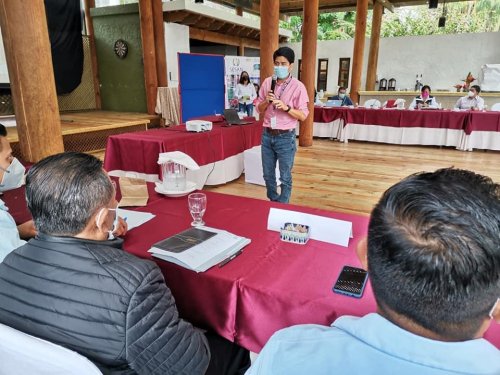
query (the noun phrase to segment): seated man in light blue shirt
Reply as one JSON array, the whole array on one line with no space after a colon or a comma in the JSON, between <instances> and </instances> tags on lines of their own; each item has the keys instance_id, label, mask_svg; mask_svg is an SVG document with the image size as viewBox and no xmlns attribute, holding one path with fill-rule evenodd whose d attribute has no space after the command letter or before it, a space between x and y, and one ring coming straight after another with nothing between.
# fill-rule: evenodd
<instances>
[{"instance_id":1,"label":"seated man in light blue shirt","mask_svg":"<svg viewBox=\"0 0 500 375\"><path fill-rule=\"evenodd\" d=\"M20 235L24 238L28 238L34 236L35 232L33 221L29 221L17 227L13 217L8 213L8 209L3 201L0 198L0 262L13 250L23 245L25 241L21 240ZM17 159L12 156L12 150L7 138L7 132L5 126L0 123L0 193L12 189L20 187L23 184L25 168Z\"/></svg>"},{"instance_id":2,"label":"seated man in light blue shirt","mask_svg":"<svg viewBox=\"0 0 500 375\"><path fill-rule=\"evenodd\" d=\"M500 321L500 186L488 178L468 171L453 169L443 169L435 172L412 175L387 190L372 212L367 240L362 240L358 247L358 255L368 270L378 308L377 312L358 318L347 316L340 317L329 327L314 325L301 325L281 330L272 336L247 374L315 374L403 374L407 375L468 374L500 374L500 351L482 337L492 320ZM355 303L345 296L345 303Z\"/></svg>"}]
</instances>

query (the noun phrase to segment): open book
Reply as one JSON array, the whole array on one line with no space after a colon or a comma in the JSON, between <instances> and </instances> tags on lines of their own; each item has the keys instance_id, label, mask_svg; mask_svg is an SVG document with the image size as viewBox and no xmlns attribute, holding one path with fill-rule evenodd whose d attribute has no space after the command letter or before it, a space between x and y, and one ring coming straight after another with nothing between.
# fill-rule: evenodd
<instances>
[{"instance_id":1,"label":"open book","mask_svg":"<svg viewBox=\"0 0 500 375\"><path fill-rule=\"evenodd\" d=\"M203 272L226 259L231 257L252 241L249 239L235 235L223 230L203 226L201 227L191 228L159 242L153 245L149 251L153 256L179 265L197 272Z\"/></svg>"}]
</instances>

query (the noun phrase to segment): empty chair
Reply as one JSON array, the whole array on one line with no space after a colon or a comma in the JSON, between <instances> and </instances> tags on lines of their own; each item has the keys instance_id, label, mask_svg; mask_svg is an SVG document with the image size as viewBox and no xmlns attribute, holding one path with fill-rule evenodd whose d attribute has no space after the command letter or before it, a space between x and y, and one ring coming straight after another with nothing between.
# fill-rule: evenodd
<instances>
[{"instance_id":1,"label":"empty chair","mask_svg":"<svg viewBox=\"0 0 500 375\"><path fill-rule=\"evenodd\" d=\"M500 113L500 103L496 103L491 107L491 111L499 111Z\"/></svg>"},{"instance_id":2,"label":"empty chair","mask_svg":"<svg viewBox=\"0 0 500 375\"><path fill-rule=\"evenodd\" d=\"M98 368L89 360L85 357L71 350L27 334L0 323L0 375L19 375L26 374L49 375L102 375Z\"/></svg>"},{"instance_id":3,"label":"empty chair","mask_svg":"<svg viewBox=\"0 0 500 375\"><path fill-rule=\"evenodd\" d=\"M369 99L371 100L367 100L364 104L364 107L367 108L380 108L381 106L381 102L379 100L375 99Z\"/></svg>"}]
</instances>

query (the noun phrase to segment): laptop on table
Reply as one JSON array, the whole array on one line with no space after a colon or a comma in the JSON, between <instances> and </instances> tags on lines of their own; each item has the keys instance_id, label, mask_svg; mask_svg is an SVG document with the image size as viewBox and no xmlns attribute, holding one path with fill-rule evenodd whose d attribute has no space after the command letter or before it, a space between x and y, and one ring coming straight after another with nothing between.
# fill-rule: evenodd
<instances>
[{"instance_id":1,"label":"laptop on table","mask_svg":"<svg viewBox=\"0 0 500 375\"><path fill-rule=\"evenodd\" d=\"M253 121L249 121L241 120L236 109L224 109L224 117L228 125L242 125L249 124L253 123Z\"/></svg>"},{"instance_id":2,"label":"laptop on table","mask_svg":"<svg viewBox=\"0 0 500 375\"><path fill-rule=\"evenodd\" d=\"M342 100L335 100L329 99L325 104L326 107L341 107L342 103Z\"/></svg>"}]
</instances>

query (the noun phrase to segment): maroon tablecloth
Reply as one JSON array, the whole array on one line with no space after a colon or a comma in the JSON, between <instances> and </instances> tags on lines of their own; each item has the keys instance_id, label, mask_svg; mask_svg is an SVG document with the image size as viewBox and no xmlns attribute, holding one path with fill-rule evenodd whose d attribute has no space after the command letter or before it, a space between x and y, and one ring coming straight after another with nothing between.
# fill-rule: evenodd
<instances>
[{"instance_id":1,"label":"maroon tablecloth","mask_svg":"<svg viewBox=\"0 0 500 375\"><path fill-rule=\"evenodd\" d=\"M473 131L500 131L500 112L450 111L452 110L408 110L386 109L349 108L343 107L337 108L321 107L315 107L314 114L314 122L328 123L341 118L345 124L359 124L374 125L396 127L423 127L428 128L461 129L468 135Z\"/></svg>"},{"instance_id":2,"label":"maroon tablecloth","mask_svg":"<svg viewBox=\"0 0 500 375\"><path fill-rule=\"evenodd\" d=\"M251 238L252 242L241 255L222 268L215 267L203 273L198 274L168 262L157 260L174 295L181 315L198 326L213 329L223 336L255 352L259 352L263 345L276 330L295 324L310 323L329 325L339 316L347 314L358 316L375 311L376 307L371 286L367 286L363 298L357 299L333 293L331 289L342 267L346 265L360 266L354 250L357 243L367 232L368 217L345 214L214 193L206 192L208 199L207 211L204 218L208 226L225 229L235 234ZM347 248L312 240L305 246L280 242L278 233L266 230L269 207L278 207L352 221L354 237ZM149 193L153 200L147 207L139 209L157 214L153 220L128 233L125 243L126 250L141 257L151 258L147 251L155 242L186 229L191 221L187 206L187 198L158 198L157 193ZM493 324L485 337L500 348L500 325Z\"/></svg>"},{"instance_id":3,"label":"maroon tablecloth","mask_svg":"<svg viewBox=\"0 0 500 375\"><path fill-rule=\"evenodd\" d=\"M214 193L206 192L208 199L207 211L204 218L208 226L224 229L236 234L250 238L253 242L245 248L242 254L222 268L215 267L203 273L198 274L171 263L156 259L174 296L181 315L198 326L213 329L221 335L255 352L259 352L263 345L276 330L295 324L310 323L329 325L336 317L346 314L360 316L376 310L372 287L368 285L361 300L333 293L331 289L343 265L360 266L354 250L359 239L367 234L368 217L345 214ZM347 248L312 240L305 246L286 243L279 240L278 232L267 231L267 218L270 207L277 207L352 221L354 237ZM154 243L189 227L191 219L187 206L187 197L166 198L154 192L153 184L148 184L149 198L148 206L136 209L154 213L156 217L143 225L128 232L124 245L126 250L140 257L152 259L147 251ZM25 202L20 198L23 188L2 197L14 215L26 213ZM492 324L484 337L500 348L500 325Z\"/></svg>"},{"instance_id":4,"label":"maroon tablecloth","mask_svg":"<svg viewBox=\"0 0 500 375\"><path fill-rule=\"evenodd\" d=\"M474 131L483 131L500 132L500 112L478 112L474 111L470 113L470 120L465 128L465 132L468 136Z\"/></svg>"},{"instance_id":5,"label":"maroon tablecloth","mask_svg":"<svg viewBox=\"0 0 500 375\"><path fill-rule=\"evenodd\" d=\"M344 107L323 107L315 106L314 111L314 122L323 123L327 123L332 122L336 120L345 118L345 113L351 109Z\"/></svg>"},{"instance_id":6,"label":"maroon tablecloth","mask_svg":"<svg viewBox=\"0 0 500 375\"><path fill-rule=\"evenodd\" d=\"M252 242L241 255L222 268L215 267L204 273L197 274L171 263L157 260L174 295L181 315L199 326L214 329L224 337L236 341L250 350L258 351L276 330L298 323L315 323L329 325L338 316L344 314L363 315L376 309L370 286L360 300L332 293L331 289L343 265L347 264L359 266L354 249L358 239L367 232L367 217L336 213L301 207L214 193L206 192L208 199L207 211L204 218L207 225L227 230L235 234L251 238ZM291 244L280 241L278 232L267 231L267 218L270 207L280 207L352 221L354 237L347 248L312 240L305 246ZM151 257L147 251L153 243L188 228L191 220L187 205L187 197L155 200L142 210L156 214L155 219L128 233L125 243L126 250L141 257Z\"/></svg>"},{"instance_id":7,"label":"maroon tablecloth","mask_svg":"<svg viewBox=\"0 0 500 375\"><path fill-rule=\"evenodd\" d=\"M23 185L22 187L4 192L0 197L6 204L9 210L10 215L14 218L17 224L19 225L28 221L32 219L31 214L27 209L25 193L25 186Z\"/></svg>"},{"instance_id":8,"label":"maroon tablecloth","mask_svg":"<svg viewBox=\"0 0 500 375\"><path fill-rule=\"evenodd\" d=\"M222 160L240 153L261 143L262 123L258 121L247 125L226 127L214 123L212 131L199 133L187 132L184 125L163 129L159 129L115 135L108 138L104 163L104 167L107 171L116 170L132 171L149 174L160 174L160 168L157 162L159 153L173 151L181 151L189 155L201 166Z\"/></svg>"}]
</instances>

